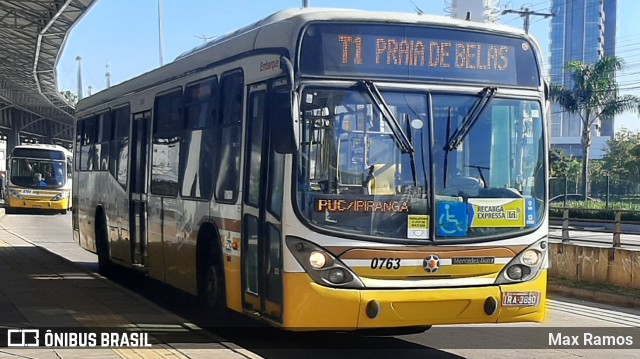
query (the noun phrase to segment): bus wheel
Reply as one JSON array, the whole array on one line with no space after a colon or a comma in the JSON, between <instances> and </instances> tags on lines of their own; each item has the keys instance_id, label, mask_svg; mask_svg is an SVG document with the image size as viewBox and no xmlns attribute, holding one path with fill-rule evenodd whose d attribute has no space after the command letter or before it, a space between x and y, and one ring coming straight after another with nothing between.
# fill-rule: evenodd
<instances>
[{"instance_id":1,"label":"bus wheel","mask_svg":"<svg viewBox=\"0 0 640 359\"><path fill-rule=\"evenodd\" d=\"M206 264L201 267L198 279L198 294L200 303L209 314L211 314L207 316L214 320L219 319L224 312L226 307L226 297L223 270L218 261L216 261L209 259ZM208 252L213 254L213 251Z\"/></svg>"},{"instance_id":2,"label":"bus wheel","mask_svg":"<svg viewBox=\"0 0 640 359\"><path fill-rule=\"evenodd\" d=\"M108 238L108 233L105 218L99 218L96 227L96 249L98 257L98 272L105 277L109 277L112 273L113 265L110 260Z\"/></svg>"}]
</instances>

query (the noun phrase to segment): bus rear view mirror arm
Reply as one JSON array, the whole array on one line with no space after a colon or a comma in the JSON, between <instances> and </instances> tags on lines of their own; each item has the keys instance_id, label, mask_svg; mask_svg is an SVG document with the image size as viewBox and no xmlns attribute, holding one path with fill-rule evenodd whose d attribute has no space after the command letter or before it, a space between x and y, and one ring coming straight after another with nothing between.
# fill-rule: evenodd
<instances>
[{"instance_id":1,"label":"bus rear view mirror arm","mask_svg":"<svg viewBox=\"0 0 640 359\"><path fill-rule=\"evenodd\" d=\"M288 86L283 86L272 90L270 118L273 125L271 133L272 139L276 152L281 154L294 153L298 151L300 143L300 122L298 94L295 91L295 85L293 71L293 66L288 58L282 56L280 59L280 64L283 71L287 76L287 80Z\"/></svg>"}]
</instances>

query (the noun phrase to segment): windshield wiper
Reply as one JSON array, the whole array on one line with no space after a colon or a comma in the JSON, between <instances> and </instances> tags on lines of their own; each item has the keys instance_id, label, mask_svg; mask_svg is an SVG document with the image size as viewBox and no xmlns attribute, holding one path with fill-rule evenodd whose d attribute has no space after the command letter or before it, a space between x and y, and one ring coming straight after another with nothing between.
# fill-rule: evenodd
<instances>
[{"instance_id":1,"label":"windshield wiper","mask_svg":"<svg viewBox=\"0 0 640 359\"><path fill-rule=\"evenodd\" d=\"M467 136L468 134L475 125L485 109L497 92L497 87L486 87L480 93L481 97L475 103L460 125L448 139L444 149L447 152L457 149L462 142Z\"/></svg>"},{"instance_id":2,"label":"windshield wiper","mask_svg":"<svg viewBox=\"0 0 640 359\"><path fill-rule=\"evenodd\" d=\"M414 153L414 148L395 116L386 103L383 97L373 82L367 80L363 80L362 83L364 87L378 109L382 114L384 119L390 127L395 139L403 153Z\"/></svg>"},{"instance_id":3,"label":"windshield wiper","mask_svg":"<svg viewBox=\"0 0 640 359\"><path fill-rule=\"evenodd\" d=\"M483 173L482 170L490 170L490 167L475 165L464 165L464 167L477 169L478 172L482 181L484 189L485 188L487 188L487 183Z\"/></svg>"},{"instance_id":4,"label":"windshield wiper","mask_svg":"<svg viewBox=\"0 0 640 359\"><path fill-rule=\"evenodd\" d=\"M417 177L417 173L415 161L415 155L414 151L413 151L409 153L411 170L414 186L418 185ZM410 121L409 116L409 114L405 114L404 121L408 127L406 133L408 137L409 142L413 147L413 141ZM426 179L425 182L426 184Z\"/></svg>"}]
</instances>

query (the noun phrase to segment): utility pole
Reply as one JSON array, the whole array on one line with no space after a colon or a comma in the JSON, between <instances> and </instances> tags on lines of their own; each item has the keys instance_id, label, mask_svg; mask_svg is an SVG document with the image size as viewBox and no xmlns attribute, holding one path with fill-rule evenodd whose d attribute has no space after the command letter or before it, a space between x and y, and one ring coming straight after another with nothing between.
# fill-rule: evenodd
<instances>
[{"instance_id":1,"label":"utility pole","mask_svg":"<svg viewBox=\"0 0 640 359\"><path fill-rule=\"evenodd\" d=\"M528 35L530 23L530 15L537 16L542 16L546 18L556 15L552 13L545 13L533 11L528 8L524 8L519 10L506 9L502 11L502 15L513 13L518 14L519 16L524 18L524 22L523 27L524 30Z\"/></svg>"}]
</instances>

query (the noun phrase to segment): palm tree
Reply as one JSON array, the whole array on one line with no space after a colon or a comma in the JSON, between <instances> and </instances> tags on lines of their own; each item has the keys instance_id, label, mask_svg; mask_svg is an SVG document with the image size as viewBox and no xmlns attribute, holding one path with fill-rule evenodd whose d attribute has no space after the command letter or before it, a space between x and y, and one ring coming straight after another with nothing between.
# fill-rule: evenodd
<instances>
[{"instance_id":1,"label":"palm tree","mask_svg":"<svg viewBox=\"0 0 640 359\"><path fill-rule=\"evenodd\" d=\"M586 64L579 61L570 62L565 66L572 76L572 88L568 89L556 84L552 85L550 94L552 99L563 107L566 112L580 116L582 126L581 139L582 150L581 191L584 199L588 196L589 150L592 143L591 128L598 119L609 117L632 110L640 113L640 97L629 95L620 95L615 73L622 68L622 60L616 57L604 57L594 64Z\"/></svg>"}]
</instances>

